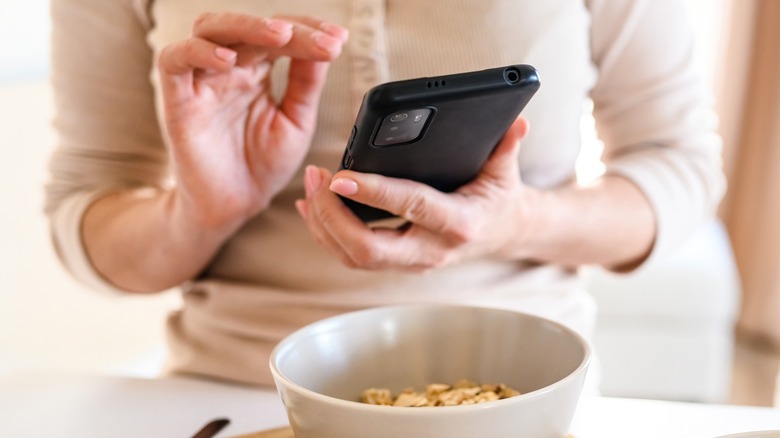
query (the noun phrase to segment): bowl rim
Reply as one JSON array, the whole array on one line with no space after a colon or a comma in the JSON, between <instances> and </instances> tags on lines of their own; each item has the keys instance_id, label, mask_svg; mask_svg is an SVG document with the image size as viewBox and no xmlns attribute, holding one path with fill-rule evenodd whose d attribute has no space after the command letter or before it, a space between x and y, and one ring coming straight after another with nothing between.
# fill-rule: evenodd
<instances>
[{"instance_id":1,"label":"bowl rim","mask_svg":"<svg viewBox=\"0 0 780 438\"><path fill-rule=\"evenodd\" d=\"M445 415L461 410L476 410L489 409L498 406L506 406L512 403L521 403L531 399L539 397L569 383L580 375L585 373L592 359L592 348L589 342L581 335L566 325L548 318L517 310L473 305L422 303L379 306L347 312L322 319L309 324L296 330L281 340L273 349L269 358L269 365L278 390L281 381L294 390L313 399L355 409L379 410L396 415L406 415L419 413ZM394 407L390 409L386 406L369 404L356 401L343 399L323 394L306 388L292 381L279 369L276 363L278 357L293 341L304 336L322 332L315 329L322 327L326 327L334 321L347 315L396 311L406 309L448 309L451 308L462 308L505 313L513 313L550 323L573 336L583 348L583 358L577 367L561 379L541 388L510 398L470 405L417 407L402 409L405 407Z\"/></svg>"},{"instance_id":2,"label":"bowl rim","mask_svg":"<svg viewBox=\"0 0 780 438\"><path fill-rule=\"evenodd\" d=\"M780 436L780 429L774 429L770 430L760 430L740 432L731 434L717 436L716 438L761 438L762 436L766 436L766 434L771 433L771 436Z\"/></svg>"}]
</instances>

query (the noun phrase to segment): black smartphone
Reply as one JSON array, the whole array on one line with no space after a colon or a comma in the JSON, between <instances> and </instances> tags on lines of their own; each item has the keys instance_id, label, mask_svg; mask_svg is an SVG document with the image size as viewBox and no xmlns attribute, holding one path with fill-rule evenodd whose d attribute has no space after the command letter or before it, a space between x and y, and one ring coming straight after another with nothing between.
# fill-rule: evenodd
<instances>
[{"instance_id":1,"label":"black smartphone","mask_svg":"<svg viewBox=\"0 0 780 438\"><path fill-rule=\"evenodd\" d=\"M531 65L512 65L503 67L436 77L422 78L386 83L372 88L365 95L339 168L419 181L444 192L451 192L475 178L497 144L540 86L539 73ZM392 217L388 212L343 198L346 205L366 223Z\"/></svg>"}]
</instances>

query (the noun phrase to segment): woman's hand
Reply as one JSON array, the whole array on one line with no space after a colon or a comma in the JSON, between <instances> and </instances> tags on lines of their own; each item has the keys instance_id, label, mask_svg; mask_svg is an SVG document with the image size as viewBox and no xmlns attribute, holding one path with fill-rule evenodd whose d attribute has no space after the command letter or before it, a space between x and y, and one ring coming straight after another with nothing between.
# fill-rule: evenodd
<instances>
[{"instance_id":1,"label":"woman's hand","mask_svg":"<svg viewBox=\"0 0 780 438\"><path fill-rule=\"evenodd\" d=\"M347 37L347 29L312 18L292 17L270 19L235 13L212 13L203 15L195 22L192 37L163 49L158 60L164 104L165 129L171 145L173 168L176 181L173 200L177 207L196 223L204 227L235 229L267 206L271 200L289 181L301 164L308 150L315 127L319 100L330 62L338 56ZM276 102L271 93L270 73L276 60L283 56L291 58L287 89L281 102Z\"/></svg>"},{"instance_id":2,"label":"woman's hand","mask_svg":"<svg viewBox=\"0 0 780 438\"><path fill-rule=\"evenodd\" d=\"M393 269L419 271L443 266L478 257L515 258L522 256L518 251L525 237L532 232L525 225L529 212L533 211L538 192L521 184L517 159L520 142L527 132L527 122L521 118L512 125L475 180L449 195L417 182L343 170L333 177L327 170L310 166L305 170L306 199L297 201L298 209L315 238L347 266L364 269ZM337 194L371 206L386 210L408 221L410 225L397 229L370 229L342 203Z\"/></svg>"}]
</instances>

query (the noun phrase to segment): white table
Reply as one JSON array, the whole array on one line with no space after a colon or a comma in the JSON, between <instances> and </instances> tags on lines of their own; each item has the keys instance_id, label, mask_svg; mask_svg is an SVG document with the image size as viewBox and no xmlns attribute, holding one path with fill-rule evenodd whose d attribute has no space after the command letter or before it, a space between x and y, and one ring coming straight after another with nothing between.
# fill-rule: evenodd
<instances>
[{"instance_id":1,"label":"white table","mask_svg":"<svg viewBox=\"0 0 780 438\"><path fill-rule=\"evenodd\" d=\"M0 437L105 437L162 438L190 437L209 420L219 417L228 417L232 422L218 437L228 437L287 425L286 415L276 391L251 389L195 379L175 378L153 380L105 376L80 375L41 371L0 375ZM780 429L780 409L694 404L660 401L595 397L583 397L571 432L578 438L710 438L724 434L756 430Z\"/></svg>"}]
</instances>

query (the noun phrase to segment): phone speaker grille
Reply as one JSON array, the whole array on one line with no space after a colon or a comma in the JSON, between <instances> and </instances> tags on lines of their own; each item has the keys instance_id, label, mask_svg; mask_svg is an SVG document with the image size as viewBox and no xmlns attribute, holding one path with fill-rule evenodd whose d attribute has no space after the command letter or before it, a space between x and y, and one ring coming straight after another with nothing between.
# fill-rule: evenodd
<instances>
[{"instance_id":1,"label":"phone speaker grille","mask_svg":"<svg viewBox=\"0 0 780 438\"><path fill-rule=\"evenodd\" d=\"M447 81L443 80L440 81L437 80L432 82L430 81L427 82L427 88L437 88L441 86L442 87L446 86L446 82Z\"/></svg>"}]
</instances>

